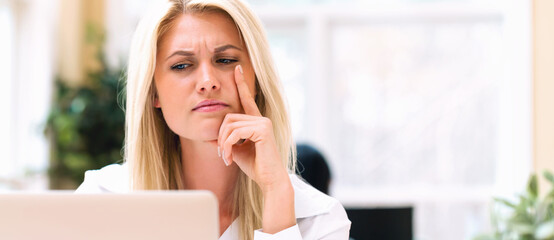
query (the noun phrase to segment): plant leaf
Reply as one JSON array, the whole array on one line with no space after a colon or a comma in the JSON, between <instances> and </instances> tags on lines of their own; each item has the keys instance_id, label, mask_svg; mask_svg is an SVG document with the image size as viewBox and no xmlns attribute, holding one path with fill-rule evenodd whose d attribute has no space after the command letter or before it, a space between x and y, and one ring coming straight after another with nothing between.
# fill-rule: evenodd
<instances>
[{"instance_id":1,"label":"plant leaf","mask_svg":"<svg viewBox=\"0 0 554 240\"><path fill-rule=\"evenodd\" d=\"M515 204L505 199L499 198L494 198L494 202L495 201L504 205L513 209L515 209L518 207Z\"/></svg>"},{"instance_id":2,"label":"plant leaf","mask_svg":"<svg viewBox=\"0 0 554 240\"><path fill-rule=\"evenodd\" d=\"M552 189L547 195L545 198L548 199L548 198L553 199L554 197L554 189Z\"/></svg>"},{"instance_id":3,"label":"plant leaf","mask_svg":"<svg viewBox=\"0 0 554 240\"><path fill-rule=\"evenodd\" d=\"M543 176L549 181L550 181L551 184L554 184L554 176L550 171L546 170L543 172Z\"/></svg>"},{"instance_id":4,"label":"plant leaf","mask_svg":"<svg viewBox=\"0 0 554 240\"><path fill-rule=\"evenodd\" d=\"M511 229L520 235L533 234L535 231L535 229L532 223L522 222L512 222L510 228L511 226Z\"/></svg>"},{"instance_id":5,"label":"plant leaf","mask_svg":"<svg viewBox=\"0 0 554 240\"><path fill-rule=\"evenodd\" d=\"M530 199L536 199L538 195L538 187L537 178L536 174L532 174L529 179L528 182L527 191L529 195Z\"/></svg>"}]
</instances>

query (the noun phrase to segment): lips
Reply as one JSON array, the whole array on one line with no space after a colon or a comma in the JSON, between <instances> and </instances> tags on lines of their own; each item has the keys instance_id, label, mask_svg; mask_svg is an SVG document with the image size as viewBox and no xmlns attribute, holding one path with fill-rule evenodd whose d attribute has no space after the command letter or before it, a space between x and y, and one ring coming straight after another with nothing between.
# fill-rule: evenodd
<instances>
[{"instance_id":1,"label":"lips","mask_svg":"<svg viewBox=\"0 0 554 240\"><path fill-rule=\"evenodd\" d=\"M192 110L193 111L210 112L220 110L224 108L229 106L229 105L221 101L217 100L204 100L196 105Z\"/></svg>"}]
</instances>

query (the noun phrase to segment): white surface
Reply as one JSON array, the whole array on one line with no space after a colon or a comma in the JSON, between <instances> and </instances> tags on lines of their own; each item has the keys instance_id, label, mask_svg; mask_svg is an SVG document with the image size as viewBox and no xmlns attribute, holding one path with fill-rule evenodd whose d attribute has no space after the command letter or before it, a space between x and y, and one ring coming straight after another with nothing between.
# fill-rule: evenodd
<instances>
[{"instance_id":1,"label":"white surface","mask_svg":"<svg viewBox=\"0 0 554 240\"><path fill-rule=\"evenodd\" d=\"M19 1L13 0L2 2L3 11L8 11L12 21L1 23L7 27L6 35L2 34L2 38L9 40L1 46L10 49L4 57L8 58L11 63L6 66L11 68L5 71L12 74L2 75L5 82L6 90L11 92L2 97L7 98L5 104L10 104L5 110L3 128L10 128L0 136L0 143L5 148L0 163L0 189L31 189L48 187L45 176L49 161L49 150L47 141L44 135L44 128L50 106L52 93L51 92L55 73L56 29L57 21L58 1L32 0Z\"/></svg>"},{"instance_id":2,"label":"white surface","mask_svg":"<svg viewBox=\"0 0 554 240\"><path fill-rule=\"evenodd\" d=\"M173 192L168 192L121 194L80 194L66 193L20 194L8 194L0 195L0 239L19 239L23 240L40 239L107 239L133 239L137 240L144 239L208 239L217 240L219 235L217 202L214 195L206 191Z\"/></svg>"}]
</instances>

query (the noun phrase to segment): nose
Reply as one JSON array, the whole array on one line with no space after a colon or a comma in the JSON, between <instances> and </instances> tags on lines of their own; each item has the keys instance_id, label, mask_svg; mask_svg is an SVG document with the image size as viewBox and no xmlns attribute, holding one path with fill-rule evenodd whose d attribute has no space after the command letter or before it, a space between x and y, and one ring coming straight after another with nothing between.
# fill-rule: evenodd
<instances>
[{"instance_id":1,"label":"nose","mask_svg":"<svg viewBox=\"0 0 554 240\"><path fill-rule=\"evenodd\" d=\"M220 83L215 73L215 69L210 65L212 64L203 64L200 68L200 73L199 80L196 87L197 92L202 94L207 93L214 91L216 91L220 89Z\"/></svg>"}]
</instances>

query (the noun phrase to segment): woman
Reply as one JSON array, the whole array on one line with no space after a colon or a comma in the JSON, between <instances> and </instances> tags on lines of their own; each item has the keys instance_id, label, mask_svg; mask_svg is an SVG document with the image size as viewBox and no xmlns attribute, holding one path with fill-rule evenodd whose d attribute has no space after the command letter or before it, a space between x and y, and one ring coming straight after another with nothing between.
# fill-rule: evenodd
<instances>
[{"instance_id":1,"label":"woman","mask_svg":"<svg viewBox=\"0 0 554 240\"><path fill-rule=\"evenodd\" d=\"M268 45L262 25L245 3L238 0L191 1L183 0L170 0L155 8L139 23L132 42L127 81L125 164L108 166L100 170L87 172L83 183L76 192L89 192L173 189L202 189L211 191L217 196L220 212L220 239L347 239L350 225L343 207L335 200L310 187L295 176L294 151L289 122L279 81L272 63Z\"/></svg>"}]
</instances>

